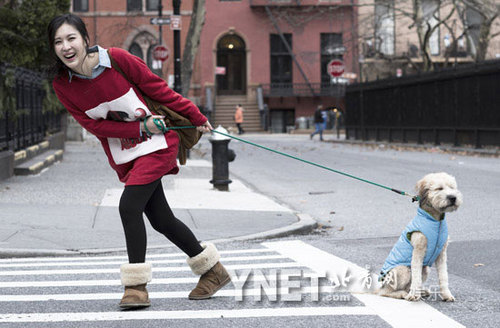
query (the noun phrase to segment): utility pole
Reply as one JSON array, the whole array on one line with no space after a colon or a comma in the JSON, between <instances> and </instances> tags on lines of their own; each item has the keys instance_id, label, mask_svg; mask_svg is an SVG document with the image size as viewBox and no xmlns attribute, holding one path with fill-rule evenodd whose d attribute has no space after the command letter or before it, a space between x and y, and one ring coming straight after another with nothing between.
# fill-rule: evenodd
<instances>
[{"instance_id":1,"label":"utility pole","mask_svg":"<svg viewBox=\"0 0 500 328\"><path fill-rule=\"evenodd\" d=\"M162 0L160 0L158 4L158 15L161 19L162 15L162 11L163 7L162 4ZM162 45L162 24L159 24L159 45Z\"/></svg>"},{"instance_id":2,"label":"utility pole","mask_svg":"<svg viewBox=\"0 0 500 328\"><path fill-rule=\"evenodd\" d=\"M173 33L174 43L174 91L180 94L182 93L181 74L180 50L180 29L174 29ZM173 0L173 15L180 15L180 10L181 0Z\"/></svg>"}]
</instances>

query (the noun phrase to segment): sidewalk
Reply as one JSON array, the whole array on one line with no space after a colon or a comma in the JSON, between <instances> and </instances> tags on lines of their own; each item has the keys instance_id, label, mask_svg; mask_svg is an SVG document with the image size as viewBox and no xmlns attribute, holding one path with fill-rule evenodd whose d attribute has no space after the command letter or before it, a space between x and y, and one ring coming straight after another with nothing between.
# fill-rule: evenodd
<instances>
[{"instance_id":1,"label":"sidewalk","mask_svg":"<svg viewBox=\"0 0 500 328\"><path fill-rule=\"evenodd\" d=\"M0 183L0 257L43 256L71 254L86 254L125 250L125 241L118 209L119 200L123 187L110 167L98 141L91 137L83 142L67 142L63 161L35 176L15 176ZM191 228L199 240L220 242L228 240L240 240L264 238L289 234L295 231L310 230L317 224L310 216L296 213L265 196L254 192L242 182L231 177L230 192L216 191L209 182L212 174L211 162L192 158L185 166L181 166L177 176L167 176L162 179L167 199L177 217ZM145 219L148 232L148 249L173 246L165 237L152 229Z\"/></svg>"}]
</instances>

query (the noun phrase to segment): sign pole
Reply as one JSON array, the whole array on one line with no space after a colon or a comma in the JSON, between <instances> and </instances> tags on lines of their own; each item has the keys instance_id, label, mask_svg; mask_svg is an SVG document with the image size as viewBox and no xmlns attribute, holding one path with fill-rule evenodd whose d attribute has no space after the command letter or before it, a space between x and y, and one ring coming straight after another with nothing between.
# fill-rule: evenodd
<instances>
[{"instance_id":1,"label":"sign pole","mask_svg":"<svg viewBox=\"0 0 500 328\"><path fill-rule=\"evenodd\" d=\"M161 19L162 16L162 11L163 7L162 4L162 0L160 0L158 4L158 14ZM159 45L162 45L162 26L163 25L159 24Z\"/></svg>"},{"instance_id":2,"label":"sign pole","mask_svg":"<svg viewBox=\"0 0 500 328\"><path fill-rule=\"evenodd\" d=\"M174 91L180 94L182 93L181 77L180 48L180 29L174 29L173 33L174 43ZM173 0L173 15L180 15L180 10L181 0Z\"/></svg>"}]
</instances>

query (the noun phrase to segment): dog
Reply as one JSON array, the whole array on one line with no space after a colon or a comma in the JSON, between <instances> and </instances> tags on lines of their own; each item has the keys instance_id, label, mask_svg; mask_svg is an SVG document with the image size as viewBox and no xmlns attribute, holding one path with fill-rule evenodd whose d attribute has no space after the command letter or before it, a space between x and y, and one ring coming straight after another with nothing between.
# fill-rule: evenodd
<instances>
[{"instance_id":1,"label":"dog","mask_svg":"<svg viewBox=\"0 0 500 328\"><path fill-rule=\"evenodd\" d=\"M455 300L448 287L447 257L447 249L449 238L445 213L457 210L462 203L462 194L457 188L457 184L455 178L446 172L428 174L418 181L416 187L419 198L419 208L415 217L408 225L391 251L385 262L379 277L382 286L376 291L377 295L412 301L417 301L430 295L430 291L422 289L422 284L426 281L431 266L435 261L439 280L440 294L443 301L451 302Z\"/></svg>"}]
</instances>

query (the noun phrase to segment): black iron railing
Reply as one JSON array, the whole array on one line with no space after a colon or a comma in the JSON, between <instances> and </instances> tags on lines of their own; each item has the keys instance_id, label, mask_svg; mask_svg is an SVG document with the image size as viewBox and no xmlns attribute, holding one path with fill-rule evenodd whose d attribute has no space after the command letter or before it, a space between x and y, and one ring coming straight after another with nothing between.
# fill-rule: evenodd
<instances>
[{"instance_id":1,"label":"black iron railing","mask_svg":"<svg viewBox=\"0 0 500 328\"><path fill-rule=\"evenodd\" d=\"M458 146L469 145L478 148L485 146L500 146L500 112L498 108L500 97L498 90L498 81L500 81L500 60L419 75L389 79L349 86L346 91L346 100L345 117L347 137L353 139L442 144L447 143Z\"/></svg>"},{"instance_id":2,"label":"black iron railing","mask_svg":"<svg viewBox=\"0 0 500 328\"><path fill-rule=\"evenodd\" d=\"M43 141L47 134L56 132L61 130L61 114L50 113L43 113L42 106L45 93L42 86L43 76L36 72L18 67L14 68L10 67L14 70L15 81L15 85L12 91L15 95L15 108L5 109L0 118L0 151L7 150L11 150L16 151L25 148ZM9 68L2 64L0 70L3 78Z\"/></svg>"},{"instance_id":3,"label":"black iron railing","mask_svg":"<svg viewBox=\"0 0 500 328\"><path fill-rule=\"evenodd\" d=\"M310 97L321 96L344 97L346 86L345 84L315 83L272 83L270 84L262 84L263 96L266 97Z\"/></svg>"}]
</instances>

